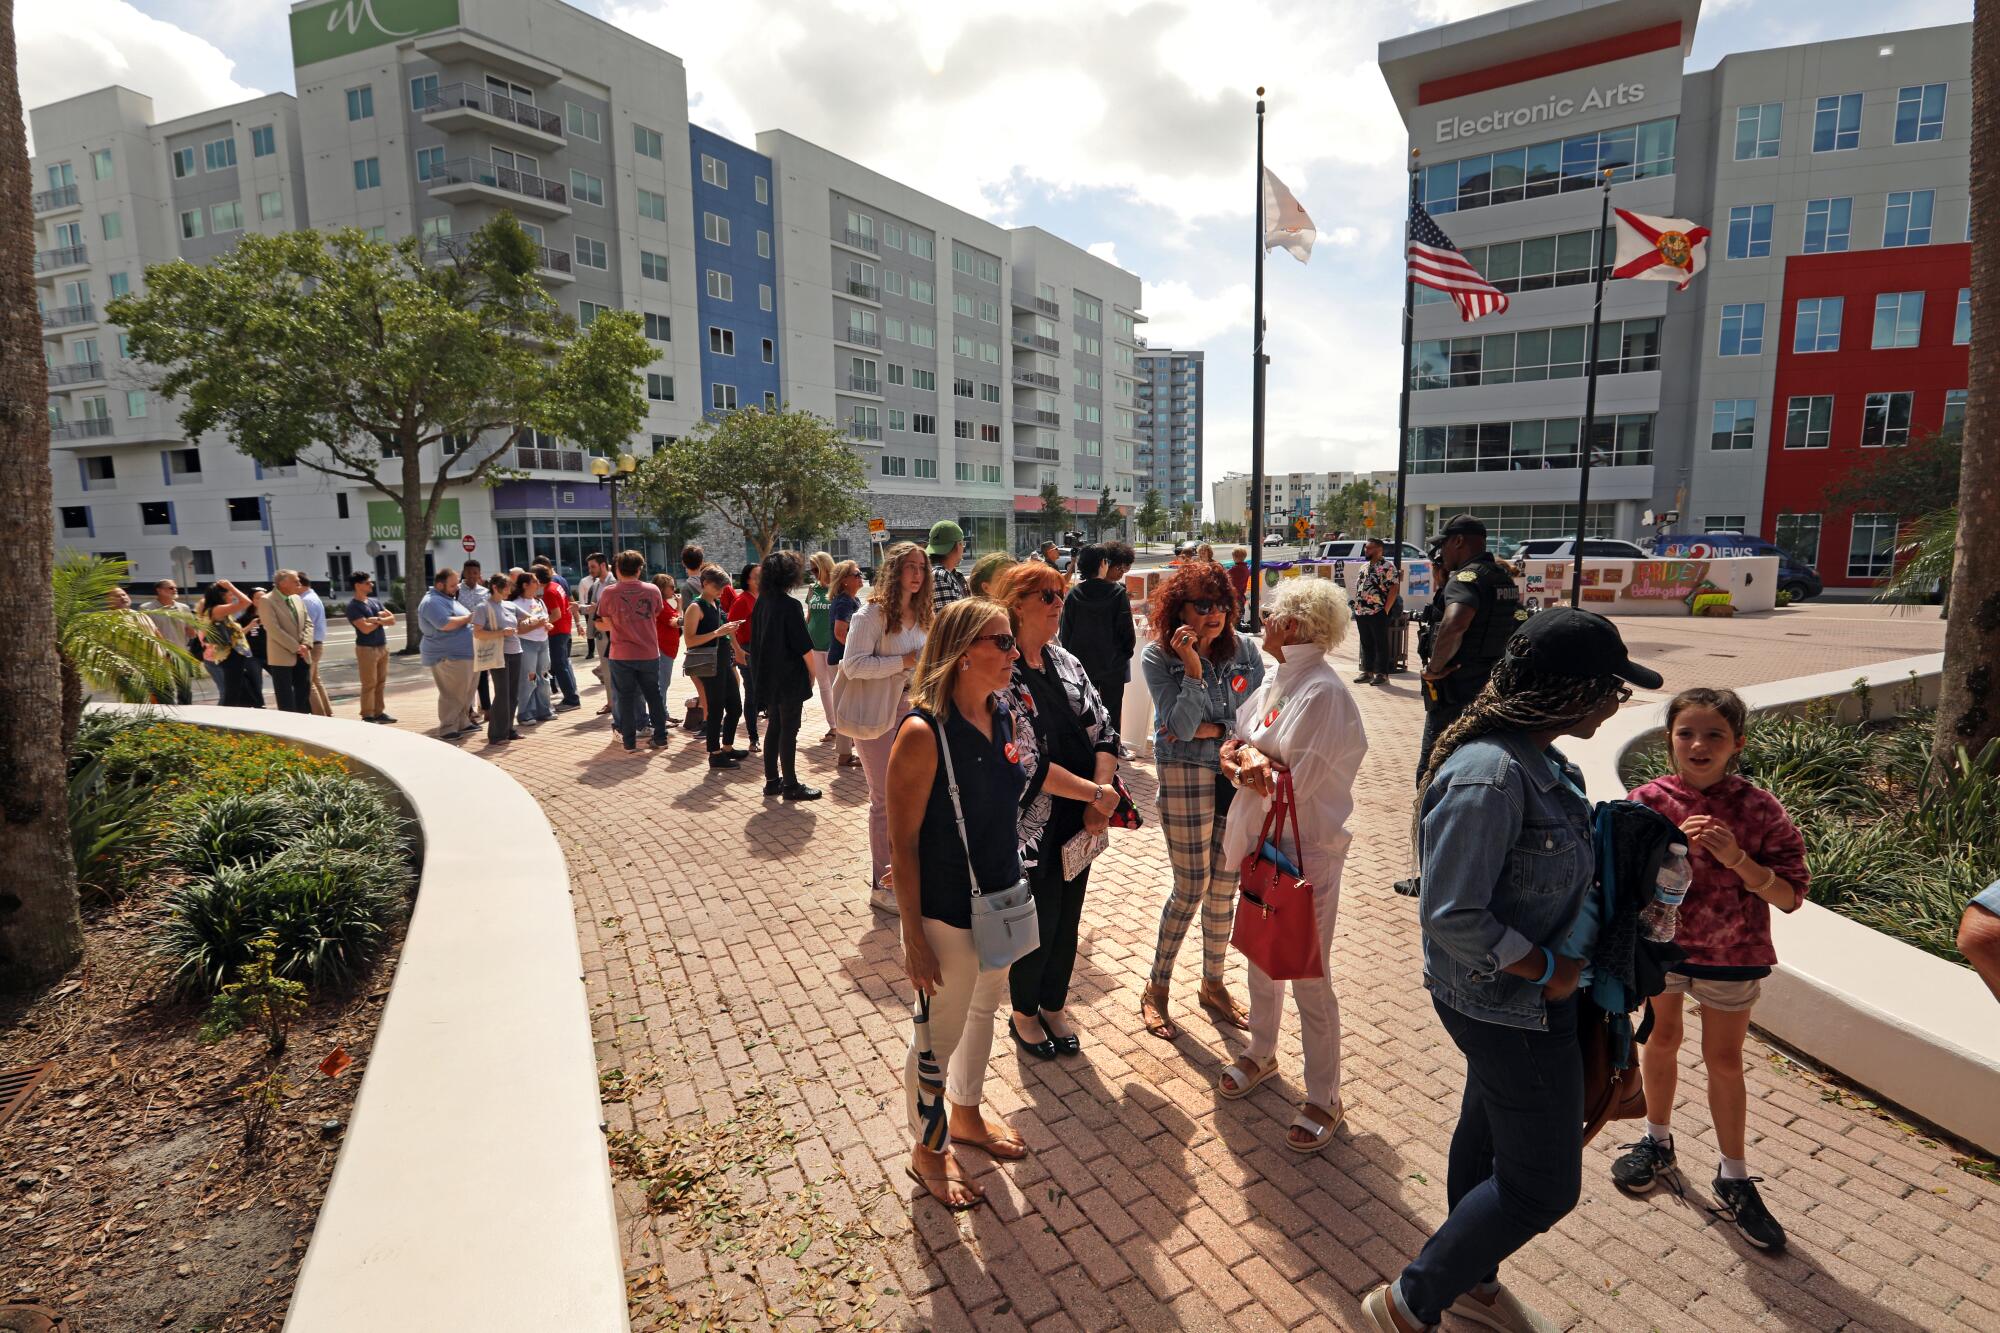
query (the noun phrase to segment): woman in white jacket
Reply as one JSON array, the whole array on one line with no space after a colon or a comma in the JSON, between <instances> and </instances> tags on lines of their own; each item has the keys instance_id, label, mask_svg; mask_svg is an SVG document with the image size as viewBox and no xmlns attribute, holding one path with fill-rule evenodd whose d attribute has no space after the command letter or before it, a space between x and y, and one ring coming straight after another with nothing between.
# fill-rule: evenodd
<instances>
[{"instance_id":1,"label":"woman in white jacket","mask_svg":"<svg viewBox=\"0 0 2000 1333\"><path fill-rule=\"evenodd\" d=\"M886 799L889 757L900 720L909 710L907 687L933 618L933 602L927 555L919 545L900 541L886 551L866 603L850 621L840 672L854 680L895 679L903 696L894 710L895 722L878 737L855 742L869 790L869 836L871 855L870 905L893 918L898 912L895 896L883 883L891 858Z\"/></svg>"},{"instance_id":2,"label":"woman in white jacket","mask_svg":"<svg viewBox=\"0 0 2000 1333\"><path fill-rule=\"evenodd\" d=\"M1287 1132L1287 1145L1301 1154L1322 1151L1345 1115L1340 1096L1340 1020L1332 973L1332 947L1343 863L1351 839L1346 824L1353 808L1353 783L1368 746L1355 700L1326 656L1345 638L1352 618L1344 593L1330 580L1302 578L1285 581L1263 611L1263 649L1280 663L1276 673L1238 709L1233 733L1220 752L1222 772L1242 789L1230 808L1224 839L1224 861L1233 874L1258 843L1278 771L1290 771L1298 822L1297 847L1289 824L1272 839L1313 886L1322 976L1290 983L1300 1014L1305 1067L1305 1101ZM1218 1092L1226 1098L1241 1098L1277 1071L1276 1051L1286 982L1269 979L1254 963L1249 966L1250 1047L1219 1075Z\"/></svg>"}]
</instances>

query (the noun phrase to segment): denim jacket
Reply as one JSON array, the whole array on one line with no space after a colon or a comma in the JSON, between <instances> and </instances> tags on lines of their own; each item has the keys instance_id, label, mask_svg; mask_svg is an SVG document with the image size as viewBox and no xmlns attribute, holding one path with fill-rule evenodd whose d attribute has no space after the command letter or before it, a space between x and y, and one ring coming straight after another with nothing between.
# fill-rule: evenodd
<instances>
[{"instance_id":1,"label":"denim jacket","mask_svg":"<svg viewBox=\"0 0 2000 1333\"><path fill-rule=\"evenodd\" d=\"M1542 991L1533 981L1501 971L1542 945L1554 949L1564 940L1592 885L1595 870L1590 804L1580 793L1582 777L1555 748L1542 753L1522 733L1503 733L1470 741L1451 754L1423 800L1420 910L1426 986L1437 999L1469 1017L1503 1026L1547 1030L1548 1014ZM1561 764L1578 791L1561 780L1550 760Z\"/></svg>"},{"instance_id":2,"label":"denim jacket","mask_svg":"<svg viewBox=\"0 0 2000 1333\"><path fill-rule=\"evenodd\" d=\"M1187 680L1179 655L1155 643L1147 646L1142 657L1142 672L1153 703L1155 723L1155 761L1191 765L1219 772L1219 754L1223 737L1187 740L1203 722L1219 723L1226 736L1232 726L1237 708L1260 688L1265 672L1261 647L1246 635L1236 634L1236 652L1231 662L1220 665L1204 659L1202 680Z\"/></svg>"}]
</instances>

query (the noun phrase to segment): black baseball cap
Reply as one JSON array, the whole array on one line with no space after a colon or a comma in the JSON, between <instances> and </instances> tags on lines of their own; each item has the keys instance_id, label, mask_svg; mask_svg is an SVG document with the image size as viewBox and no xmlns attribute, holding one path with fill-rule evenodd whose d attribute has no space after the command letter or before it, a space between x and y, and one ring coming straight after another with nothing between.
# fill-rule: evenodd
<instances>
[{"instance_id":1,"label":"black baseball cap","mask_svg":"<svg viewBox=\"0 0 2000 1333\"><path fill-rule=\"evenodd\" d=\"M1632 662L1619 631L1610 620L1598 614L1568 607L1552 607L1533 614L1515 637L1515 643L1525 645L1521 654L1536 671L1550 675L1578 678L1613 676L1650 690L1660 688L1663 678L1656 672Z\"/></svg>"},{"instance_id":2,"label":"black baseball cap","mask_svg":"<svg viewBox=\"0 0 2000 1333\"><path fill-rule=\"evenodd\" d=\"M1462 513L1448 520L1442 530L1441 537L1446 538L1461 535L1478 537L1482 540L1488 538L1488 530L1485 524L1470 513Z\"/></svg>"}]
</instances>

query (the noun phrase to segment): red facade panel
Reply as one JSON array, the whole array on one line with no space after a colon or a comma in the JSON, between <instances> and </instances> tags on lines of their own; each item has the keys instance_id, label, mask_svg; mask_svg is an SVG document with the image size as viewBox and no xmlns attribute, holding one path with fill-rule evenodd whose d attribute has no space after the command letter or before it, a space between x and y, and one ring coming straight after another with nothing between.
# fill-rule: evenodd
<instances>
[{"instance_id":1,"label":"red facade panel","mask_svg":"<svg viewBox=\"0 0 2000 1333\"><path fill-rule=\"evenodd\" d=\"M1969 346L1953 342L1959 291L1969 286L1970 248L1966 243L1789 256L1786 263L1764 496L1763 535L1777 539L1779 515L1820 515L1817 567L1827 587L1866 587L1880 580L1848 573L1853 513L1832 511L1823 498L1828 484L1857 465L1868 450L1861 444L1866 400L1870 393L1911 393L1910 438L1934 432L1943 424L1947 391L1968 387ZM1877 298L1884 294L1912 292L1925 295L1917 346L1879 349L1872 346ZM1794 351L1800 300L1839 296L1843 301L1838 350L1822 352ZM1792 399L1832 398L1830 430L1825 448L1786 448L1788 411ZM1897 515L1904 523L1918 515Z\"/></svg>"},{"instance_id":2,"label":"red facade panel","mask_svg":"<svg viewBox=\"0 0 2000 1333\"><path fill-rule=\"evenodd\" d=\"M1425 82L1418 87L1419 106L1602 64L1680 45L1682 24L1676 21Z\"/></svg>"}]
</instances>

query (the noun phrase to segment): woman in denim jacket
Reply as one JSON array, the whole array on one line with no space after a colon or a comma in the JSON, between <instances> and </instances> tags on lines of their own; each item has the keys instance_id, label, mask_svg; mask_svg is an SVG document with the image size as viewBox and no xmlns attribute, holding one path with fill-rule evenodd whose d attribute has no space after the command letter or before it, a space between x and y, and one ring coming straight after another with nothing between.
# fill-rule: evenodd
<instances>
[{"instance_id":1,"label":"woman in denim jacket","mask_svg":"<svg viewBox=\"0 0 2000 1333\"><path fill-rule=\"evenodd\" d=\"M1144 1025L1151 1034L1172 1041L1179 1031L1168 1014L1167 995L1178 948L1199 907L1203 931L1203 963L1199 1002L1220 1021L1247 1031L1248 1016L1227 993L1222 974L1232 925L1236 876L1224 863L1222 844L1234 787L1220 772L1219 754L1238 707L1261 686L1265 670L1259 645L1233 632L1233 596L1226 572L1214 562L1188 562L1158 588L1148 613L1154 639L1142 656L1142 672L1154 705L1158 806L1174 878L1174 890L1163 911L1154 964L1140 1007Z\"/></svg>"},{"instance_id":2,"label":"woman in denim jacket","mask_svg":"<svg viewBox=\"0 0 2000 1333\"><path fill-rule=\"evenodd\" d=\"M1631 694L1626 682L1657 689L1660 675L1631 662L1615 626L1601 616L1567 607L1535 613L1511 642L1484 690L1438 741L1421 791L1423 872L1420 903L1425 979L1442 1024L1467 1061L1467 1082L1448 1157L1449 1216L1396 1281L1368 1292L1361 1308L1378 1333L1418 1333L1436 1327L1446 1310L1496 1330L1554 1328L1499 1284L1498 1264L1571 1211L1580 1193L1584 1084L1574 996L1582 963L1553 951L1565 939L1595 878L1591 812L1579 772L1553 747L1558 736L1590 736Z\"/></svg>"}]
</instances>

